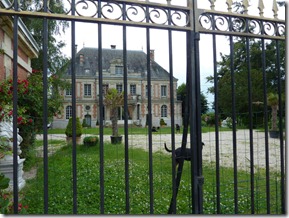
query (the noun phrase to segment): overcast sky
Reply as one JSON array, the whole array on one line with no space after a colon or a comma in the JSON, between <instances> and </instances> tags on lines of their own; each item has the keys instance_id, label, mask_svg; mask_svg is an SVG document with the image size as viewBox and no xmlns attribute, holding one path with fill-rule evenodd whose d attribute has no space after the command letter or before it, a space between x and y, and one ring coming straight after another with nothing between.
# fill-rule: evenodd
<instances>
[{"instance_id":1,"label":"overcast sky","mask_svg":"<svg viewBox=\"0 0 289 218\"><path fill-rule=\"evenodd\" d=\"M201 90L207 97L209 103L213 103L213 96L207 93L207 88L211 86L211 84L206 83L206 77L213 74L212 38L211 35L201 34L200 43L200 56ZM186 81L186 37L184 32L173 31L172 35L173 39L173 71L174 77L178 78L178 85L180 85ZM150 34L150 46L155 52L155 61L168 71L169 68L168 43L168 31L164 30L157 30L151 29ZM84 47L98 47L98 38L97 25L95 24L81 23L76 23L76 42L78 51ZM123 40L122 37L122 27L114 25L103 25L102 43L103 48L110 48L111 45L116 45L116 49L122 49ZM127 27L127 50L142 50L146 53L146 33L144 28ZM227 39L223 36L217 36L217 53L229 53L229 44ZM273 0L264 0L265 7L264 12L265 17L273 18L273 14L272 10ZM71 38L68 29L64 37L67 44L64 52L69 58L71 55ZM248 14L258 16L259 10L257 9L259 0L251 0ZM216 0L215 5L215 9L221 11L226 11L227 9L226 0ZM205 9L210 9L210 2L207 0L198 0L198 8ZM171 3L174 4L186 5L186 0L172 0ZM279 18L284 20L285 14L284 7L279 9ZM155 2L165 2L165 0L155 0Z\"/></svg>"}]
</instances>

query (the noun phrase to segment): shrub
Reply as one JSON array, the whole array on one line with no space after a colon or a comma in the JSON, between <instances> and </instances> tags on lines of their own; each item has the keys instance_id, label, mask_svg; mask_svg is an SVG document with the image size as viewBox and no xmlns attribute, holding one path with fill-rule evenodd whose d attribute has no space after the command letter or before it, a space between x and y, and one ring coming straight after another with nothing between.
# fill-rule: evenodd
<instances>
[{"instance_id":1,"label":"shrub","mask_svg":"<svg viewBox=\"0 0 289 218\"><path fill-rule=\"evenodd\" d=\"M72 117L70 117L70 118L65 131L66 136L71 137L72 137ZM82 126L78 117L76 119L76 136L79 137L82 135Z\"/></svg>"},{"instance_id":2,"label":"shrub","mask_svg":"<svg viewBox=\"0 0 289 218\"><path fill-rule=\"evenodd\" d=\"M162 117L160 120L160 125L163 126L167 125Z\"/></svg>"},{"instance_id":3,"label":"shrub","mask_svg":"<svg viewBox=\"0 0 289 218\"><path fill-rule=\"evenodd\" d=\"M84 137L83 142L84 145L89 146L96 146L98 144L99 138L96 136L86 136L88 137Z\"/></svg>"},{"instance_id":4,"label":"shrub","mask_svg":"<svg viewBox=\"0 0 289 218\"><path fill-rule=\"evenodd\" d=\"M83 127L91 127L86 123L86 119L83 119L82 126Z\"/></svg>"}]
</instances>

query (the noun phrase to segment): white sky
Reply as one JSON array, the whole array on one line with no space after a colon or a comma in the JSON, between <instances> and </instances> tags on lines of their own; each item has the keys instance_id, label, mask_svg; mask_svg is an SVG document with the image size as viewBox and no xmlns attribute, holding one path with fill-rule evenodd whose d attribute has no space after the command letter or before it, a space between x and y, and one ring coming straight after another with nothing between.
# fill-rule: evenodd
<instances>
[{"instance_id":1,"label":"white sky","mask_svg":"<svg viewBox=\"0 0 289 218\"><path fill-rule=\"evenodd\" d=\"M206 83L206 77L213 74L212 37L209 35L201 34L200 43L200 61L201 83L201 90L207 97L209 103L213 103L213 96L207 93L207 88L213 85ZM186 38L185 33L181 32L173 31L172 37L173 41L173 76L179 79L178 84L179 85L186 82ZM169 70L168 41L168 30L154 30L153 28L150 32L150 48L155 50L155 61L167 70ZM98 37L97 24L81 23L76 23L76 42L78 51L84 47L98 47ZM116 49L122 49L123 38L121 26L111 25L103 25L102 32L103 30L102 45L103 48L110 48L111 45L116 45ZM142 50L146 53L146 33L144 28L127 27L127 50ZM221 36L217 36L217 54L221 53L229 53L229 44L225 37ZM264 14L265 17L273 18L273 14L272 10L273 0L263 0L265 5ZM248 14L258 16L259 10L257 9L259 0L249 0L250 5ZM68 29L64 37L67 46L64 52L69 58L71 55L71 43L70 32ZM226 11L227 9L226 0L216 0L215 5L215 10L222 11ZM203 9L210 9L210 4L209 0L198 0L198 8ZM172 0L170 4L186 5L186 0ZM279 9L279 19L285 19L285 11L284 7ZM157 2L165 3L165 0L153 0Z\"/></svg>"}]
</instances>

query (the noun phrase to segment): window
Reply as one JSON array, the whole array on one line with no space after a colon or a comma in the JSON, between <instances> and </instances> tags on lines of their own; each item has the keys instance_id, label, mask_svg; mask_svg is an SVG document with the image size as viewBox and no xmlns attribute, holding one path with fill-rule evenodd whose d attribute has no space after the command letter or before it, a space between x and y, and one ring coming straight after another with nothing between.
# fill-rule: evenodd
<instances>
[{"instance_id":1,"label":"window","mask_svg":"<svg viewBox=\"0 0 289 218\"><path fill-rule=\"evenodd\" d=\"M104 84L103 87L103 95L106 95L109 87L108 84Z\"/></svg>"},{"instance_id":2,"label":"window","mask_svg":"<svg viewBox=\"0 0 289 218\"><path fill-rule=\"evenodd\" d=\"M65 95L67 96L71 96L72 94L72 89L71 88L67 88L66 91Z\"/></svg>"},{"instance_id":3,"label":"window","mask_svg":"<svg viewBox=\"0 0 289 218\"><path fill-rule=\"evenodd\" d=\"M119 94L120 93L122 92L122 84L118 84L117 83L116 88Z\"/></svg>"},{"instance_id":4,"label":"window","mask_svg":"<svg viewBox=\"0 0 289 218\"><path fill-rule=\"evenodd\" d=\"M130 94L132 95L136 95L136 85L135 84L131 84L130 87Z\"/></svg>"},{"instance_id":5,"label":"window","mask_svg":"<svg viewBox=\"0 0 289 218\"><path fill-rule=\"evenodd\" d=\"M84 84L84 96L91 96L91 84Z\"/></svg>"},{"instance_id":6,"label":"window","mask_svg":"<svg viewBox=\"0 0 289 218\"><path fill-rule=\"evenodd\" d=\"M72 106L67 106L66 109L66 119L70 119L68 118L72 117Z\"/></svg>"},{"instance_id":7,"label":"window","mask_svg":"<svg viewBox=\"0 0 289 218\"><path fill-rule=\"evenodd\" d=\"M167 86L163 85L161 87L161 97L166 97L167 95Z\"/></svg>"},{"instance_id":8,"label":"window","mask_svg":"<svg viewBox=\"0 0 289 218\"><path fill-rule=\"evenodd\" d=\"M148 97L148 85L146 85L146 97ZM151 91L151 94L152 94L152 91ZM152 87L152 86L151 86ZM151 89L152 90L152 89Z\"/></svg>"},{"instance_id":9,"label":"window","mask_svg":"<svg viewBox=\"0 0 289 218\"><path fill-rule=\"evenodd\" d=\"M124 74L123 73L123 67L121 66L115 66L115 74L120 75Z\"/></svg>"},{"instance_id":10,"label":"window","mask_svg":"<svg viewBox=\"0 0 289 218\"><path fill-rule=\"evenodd\" d=\"M161 108L161 117L167 117L167 106L166 105L162 105Z\"/></svg>"}]
</instances>

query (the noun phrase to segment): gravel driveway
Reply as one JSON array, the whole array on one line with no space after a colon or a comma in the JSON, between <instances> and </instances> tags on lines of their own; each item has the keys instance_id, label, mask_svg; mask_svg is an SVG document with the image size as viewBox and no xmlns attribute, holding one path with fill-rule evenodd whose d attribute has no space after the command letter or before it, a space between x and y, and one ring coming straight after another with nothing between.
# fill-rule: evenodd
<instances>
[{"instance_id":1,"label":"gravel driveway","mask_svg":"<svg viewBox=\"0 0 289 218\"><path fill-rule=\"evenodd\" d=\"M250 145L249 130L239 130L236 132L237 150L237 161L238 169L249 169L250 165ZM233 133L230 131L219 132L219 156L221 166L233 167ZM265 136L264 132L253 131L254 164L255 168L266 168ZM206 144L203 148L203 162L211 163L216 161L216 147L215 132L202 133L202 141ZM269 165L272 170L278 171L280 168L280 140L268 137L269 143ZM168 146L171 146L171 134L152 134L153 147L153 151L159 151L168 154L164 149L163 143L166 142ZM129 135L129 146L131 147L142 148L148 151L148 135ZM177 133L175 136L176 148L181 145L182 137L182 133ZM48 139L60 139L65 140L65 135L56 135L48 135ZM110 135L104 135L104 141L110 141ZM42 139L42 135L38 135L37 138ZM188 135L187 141L190 142L190 138ZM82 135L83 138L88 135Z\"/></svg>"}]
</instances>

